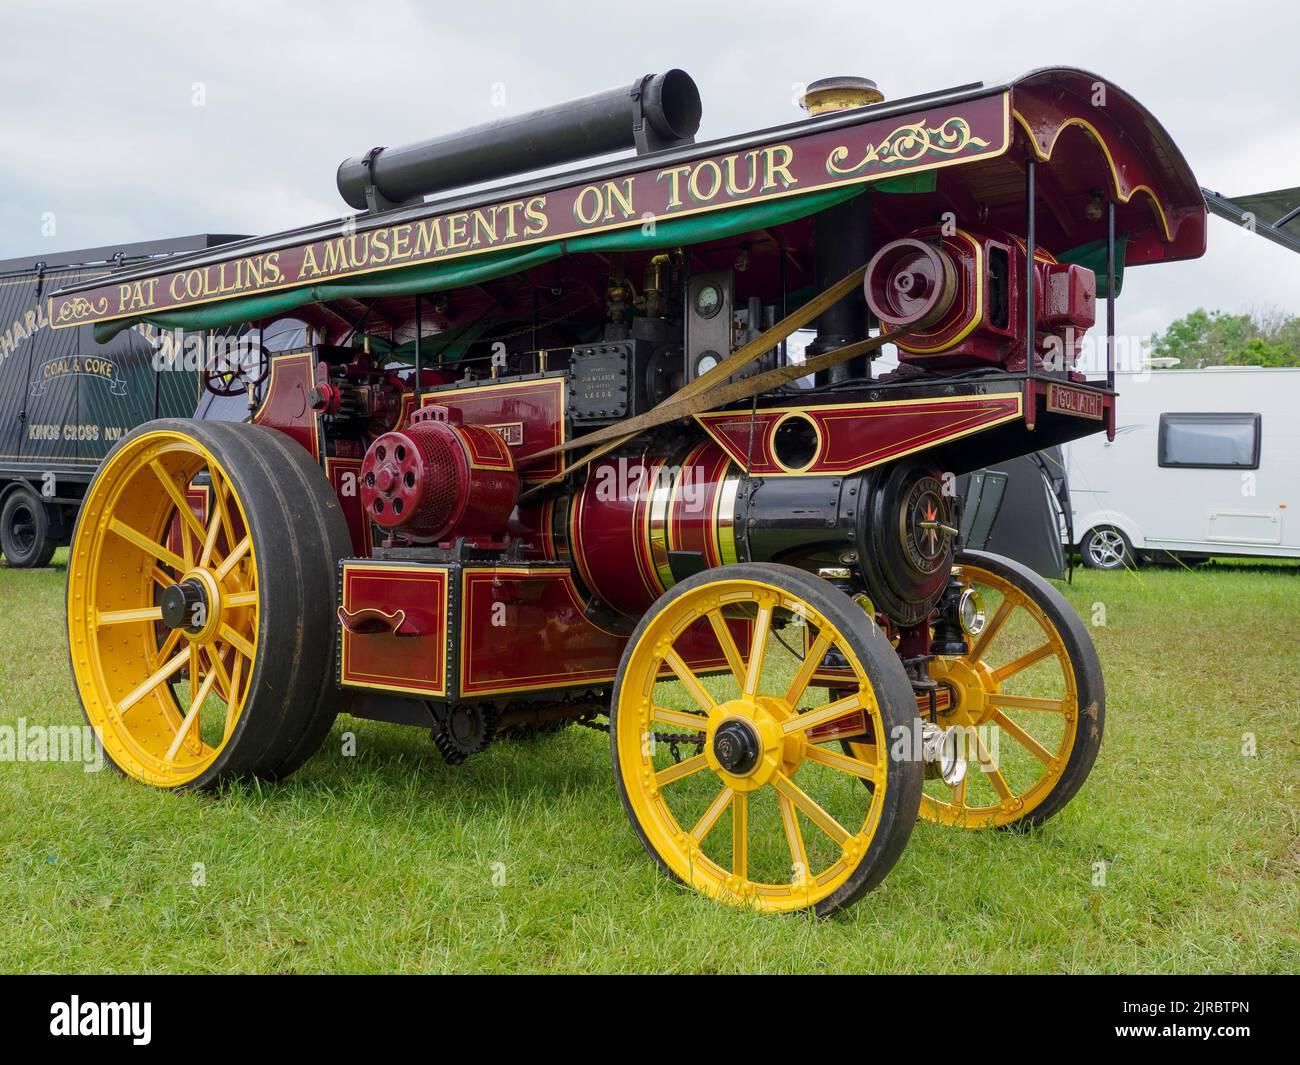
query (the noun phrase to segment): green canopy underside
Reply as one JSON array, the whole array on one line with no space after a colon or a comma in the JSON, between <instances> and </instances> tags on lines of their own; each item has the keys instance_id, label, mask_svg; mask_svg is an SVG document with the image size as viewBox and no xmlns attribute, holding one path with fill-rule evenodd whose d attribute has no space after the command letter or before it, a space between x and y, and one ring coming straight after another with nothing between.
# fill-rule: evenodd
<instances>
[{"instance_id":1,"label":"green canopy underside","mask_svg":"<svg viewBox=\"0 0 1300 1065\"><path fill-rule=\"evenodd\" d=\"M426 263L387 271L359 279L332 281L266 294L234 298L211 305L95 324L95 339L102 344L139 320L167 329L203 330L275 318L306 304L343 298L360 299L424 294L470 285L523 271L566 255L587 252L632 252L695 244L734 236L798 220L862 194L864 185L808 193L762 203L741 205L689 217L659 221L652 225L560 240L523 249L489 252L445 262Z\"/></svg>"},{"instance_id":2,"label":"green canopy underside","mask_svg":"<svg viewBox=\"0 0 1300 1065\"><path fill-rule=\"evenodd\" d=\"M1093 270L1096 277L1096 295L1098 299L1107 299L1106 256L1106 241L1100 240L1075 247L1056 256L1059 262L1080 265ZM1116 238L1115 265L1116 297L1120 295L1122 289L1127 239L1127 234L1118 234Z\"/></svg>"}]
</instances>

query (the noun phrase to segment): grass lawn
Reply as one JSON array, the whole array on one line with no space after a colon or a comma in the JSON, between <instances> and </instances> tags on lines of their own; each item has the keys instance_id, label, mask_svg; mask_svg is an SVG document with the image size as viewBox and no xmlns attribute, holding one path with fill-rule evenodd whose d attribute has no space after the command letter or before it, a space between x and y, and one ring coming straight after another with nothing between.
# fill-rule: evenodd
<instances>
[{"instance_id":1,"label":"grass lawn","mask_svg":"<svg viewBox=\"0 0 1300 1065\"><path fill-rule=\"evenodd\" d=\"M1093 627L1109 689L1105 741L1089 783L1064 812L1034 833L968 832L919 824L902 859L879 889L836 918L764 917L708 902L662 877L635 837L612 786L607 736L580 727L526 743L499 743L459 768L446 767L423 731L341 718L322 752L283 785L235 787L218 796L170 795L68 763L0 762L0 971L475 971L1097 971L1297 971L1300 963L1300 567L1213 563L1195 570L1153 569L1110 575L1081 570L1065 593ZM0 726L83 723L69 679L63 624L64 554L52 570L0 570ZM346 732L355 734L356 755L343 755Z\"/></svg>"}]
</instances>

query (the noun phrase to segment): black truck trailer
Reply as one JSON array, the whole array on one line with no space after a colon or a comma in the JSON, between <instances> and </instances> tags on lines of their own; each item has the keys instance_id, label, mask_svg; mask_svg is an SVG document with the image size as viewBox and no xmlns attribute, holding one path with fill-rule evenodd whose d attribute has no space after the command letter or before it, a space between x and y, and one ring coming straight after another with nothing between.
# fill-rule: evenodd
<instances>
[{"instance_id":1,"label":"black truck trailer","mask_svg":"<svg viewBox=\"0 0 1300 1065\"><path fill-rule=\"evenodd\" d=\"M117 268L171 253L206 249L240 237L204 234L167 240L81 250L0 261L0 548L9 567L46 566L57 546L68 543L84 492L106 452L135 426L156 417L192 417L202 393L199 369L184 362L182 335L149 327L131 328L100 345L89 327L50 329L51 293L72 283L104 276Z\"/></svg>"}]
</instances>

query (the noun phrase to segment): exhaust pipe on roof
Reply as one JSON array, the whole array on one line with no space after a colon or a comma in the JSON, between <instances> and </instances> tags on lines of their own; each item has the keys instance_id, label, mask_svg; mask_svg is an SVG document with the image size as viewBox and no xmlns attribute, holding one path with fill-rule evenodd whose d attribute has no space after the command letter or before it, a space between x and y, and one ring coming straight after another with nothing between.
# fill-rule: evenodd
<instances>
[{"instance_id":1,"label":"exhaust pipe on roof","mask_svg":"<svg viewBox=\"0 0 1300 1065\"><path fill-rule=\"evenodd\" d=\"M337 185L342 198L356 210L380 210L420 199L425 195L635 147L640 154L693 142L703 112L695 81L682 70L672 69L662 74L642 76L633 84L405 146L373 149L364 155L347 159L337 169Z\"/></svg>"}]
</instances>

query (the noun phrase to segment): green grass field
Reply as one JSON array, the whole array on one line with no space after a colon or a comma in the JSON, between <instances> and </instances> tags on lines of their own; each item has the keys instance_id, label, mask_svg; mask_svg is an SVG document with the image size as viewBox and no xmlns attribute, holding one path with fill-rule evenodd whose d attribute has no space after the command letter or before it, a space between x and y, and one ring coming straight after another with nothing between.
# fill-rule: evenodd
<instances>
[{"instance_id":1,"label":"green grass field","mask_svg":"<svg viewBox=\"0 0 1300 1065\"><path fill-rule=\"evenodd\" d=\"M664 878L633 836L612 783L607 736L580 727L525 743L499 743L459 768L446 768L424 732L342 718L322 751L289 781L275 786L242 785L217 796L166 794L70 763L0 761L0 971L156 972L479 971L1295 972L1300 956L1300 567L1226 564L1112 574L1081 571L1065 594L1092 621L1108 687L1106 738L1089 784L1063 813L1034 834L970 833L922 824L882 887L836 918L763 917L708 902ZM65 658L62 551L53 570L0 570L0 726L82 724ZM348 732L355 733L356 756L342 753Z\"/></svg>"}]
</instances>

